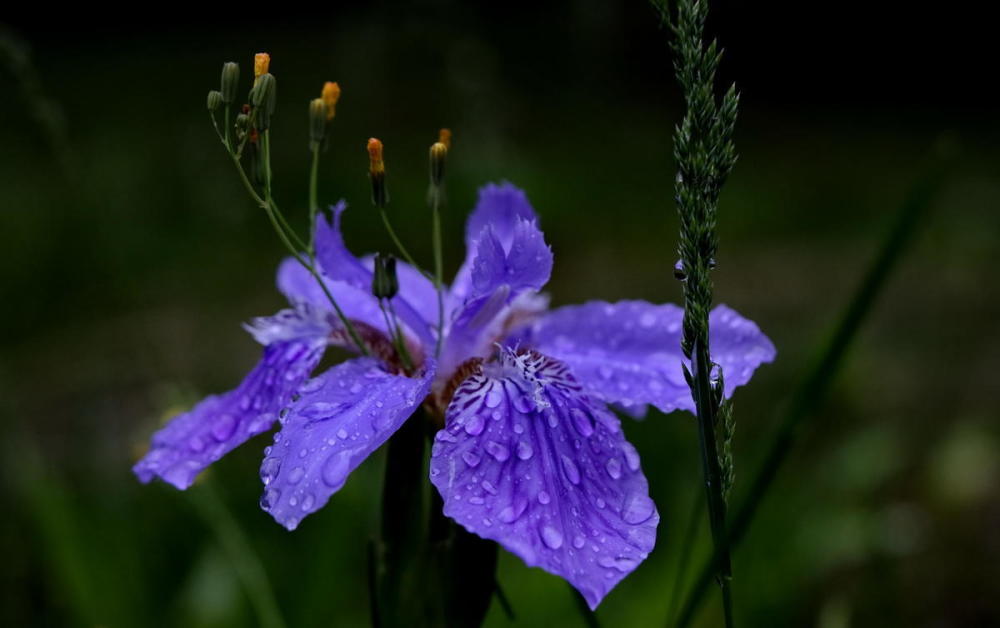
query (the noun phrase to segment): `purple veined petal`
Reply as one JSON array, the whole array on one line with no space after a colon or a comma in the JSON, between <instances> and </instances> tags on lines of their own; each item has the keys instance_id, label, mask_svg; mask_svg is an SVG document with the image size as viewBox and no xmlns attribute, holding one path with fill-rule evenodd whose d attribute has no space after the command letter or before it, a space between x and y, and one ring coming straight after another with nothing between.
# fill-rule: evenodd
<instances>
[{"instance_id":1,"label":"purple veined petal","mask_svg":"<svg viewBox=\"0 0 1000 628\"><path fill-rule=\"evenodd\" d=\"M324 338L278 341L266 347L262 359L237 388L225 394L209 396L189 411L176 417L153 435L150 450L133 468L133 472L144 483L158 477L179 489L187 489L201 471L230 451L251 438L271 428L278 418L279 412L289 404L293 396L321 359L326 342Z\"/></svg>"},{"instance_id":2,"label":"purple veined petal","mask_svg":"<svg viewBox=\"0 0 1000 628\"><path fill-rule=\"evenodd\" d=\"M507 182L497 184L488 184L480 189L477 204L467 221L465 238L466 250L466 258L456 277L449 295L449 300L456 307L460 306L470 295L472 288L472 271L474 260L478 254L478 243L485 229L489 227L493 235L505 250L509 250L513 242L517 225L523 221L538 224L538 218L522 190Z\"/></svg>"},{"instance_id":3,"label":"purple veined petal","mask_svg":"<svg viewBox=\"0 0 1000 628\"><path fill-rule=\"evenodd\" d=\"M348 475L391 436L415 410L428 394L434 371L434 361L429 361L420 375L414 378L388 373L373 358L357 358L338 365L304 384L299 391L300 397L290 408L272 445L266 449L260 472L265 487L260 506L290 531L295 529L304 517L324 506L330 497L343 486Z\"/></svg>"},{"instance_id":4,"label":"purple veined petal","mask_svg":"<svg viewBox=\"0 0 1000 628\"><path fill-rule=\"evenodd\" d=\"M748 383L759 364L772 362L776 356L776 349L771 341L760 330L756 323L743 317L730 307L720 304L712 310L709 317L710 335L710 351L713 362L719 364L723 371L726 397L731 396L737 387Z\"/></svg>"},{"instance_id":5,"label":"purple veined petal","mask_svg":"<svg viewBox=\"0 0 1000 628\"><path fill-rule=\"evenodd\" d=\"M694 404L682 371L683 356L680 348L683 309L673 304L657 305L642 301L625 301L614 303L593 301L582 305L559 308L540 319L523 335L529 345L568 364L577 378L594 395L623 409L634 416L643 414L646 404L652 404L665 413L679 409L694 411ZM755 324L725 306L717 306L710 315L710 338L712 359L724 367L727 397L737 386L747 383L756 367L775 358L774 346Z\"/></svg>"},{"instance_id":6,"label":"purple veined petal","mask_svg":"<svg viewBox=\"0 0 1000 628\"><path fill-rule=\"evenodd\" d=\"M619 581L640 564L653 548L659 516L649 494L636 449L625 440L618 419L600 403L590 400L564 364L535 352L518 354L504 349L498 362L486 364L480 373L469 377L458 387L447 411L446 428L435 437L430 468L431 481L443 497L445 514L479 536L497 541L526 562L567 580L583 594L592 610Z\"/></svg>"}]
</instances>

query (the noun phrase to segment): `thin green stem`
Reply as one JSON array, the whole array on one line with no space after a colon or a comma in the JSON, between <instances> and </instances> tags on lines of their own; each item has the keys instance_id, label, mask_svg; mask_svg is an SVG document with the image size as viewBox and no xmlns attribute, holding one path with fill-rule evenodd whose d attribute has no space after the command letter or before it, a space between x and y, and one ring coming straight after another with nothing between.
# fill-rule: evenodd
<instances>
[{"instance_id":1,"label":"thin green stem","mask_svg":"<svg viewBox=\"0 0 1000 628\"><path fill-rule=\"evenodd\" d=\"M714 548L719 557L717 565L717 580L722 592L727 627L732 627L731 608L731 563L725 527L726 513L726 505L722 493L721 474L715 436L715 418L717 409L713 398L710 377L710 364L707 338L697 338L694 349L695 369L693 373L699 435L699 440L711 532ZM707 319L703 328L707 333Z\"/></svg>"},{"instance_id":2,"label":"thin green stem","mask_svg":"<svg viewBox=\"0 0 1000 628\"><path fill-rule=\"evenodd\" d=\"M387 326L387 330L391 337L398 353L403 363L404 369L408 372L412 372L413 368L413 361L406 346L403 333L390 300L386 299L379 299L379 306L382 312Z\"/></svg>"},{"instance_id":3,"label":"thin green stem","mask_svg":"<svg viewBox=\"0 0 1000 628\"><path fill-rule=\"evenodd\" d=\"M406 262L430 280L434 280L432 276L421 268L416 262L412 256L402 243L392 226L387 212L385 208L380 208L380 213L382 221L390 238Z\"/></svg>"},{"instance_id":4,"label":"thin green stem","mask_svg":"<svg viewBox=\"0 0 1000 628\"><path fill-rule=\"evenodd\" d=\"M225 104L224 129L224 144L227 150L231 153L230 127L231 129L230 116L230 108L229 104Z\"/></svg>"},{"instance_id":5,"label":"thin green stem","mask_svg":"<svg viewBox=\"0 0 1000 628\"><path fill-rule=\"evenodd\" d=\"M439 314L438 329L435 353L435 357L439 357L441 352L443 337L444 317L443 270L443 254L440 213L439 209L441 190L438 186L432 193L433 237L433 246L435 267L434 280L437 293Z\"/></svg>"},{"instance_id":6,"label":"thin green stem","mask_svg":"<svg viewBox=\"0 0 1000 628\"><path fill-rule=\"evenodd\" d=\"M308 250L311 261L315 255L315 222L318 209L317 191L318 183L319 146L318 144L312 148L312 154L309 187L309 239Z\"/></svg>"},{"instance_id":7,"label":"thin green stem","mask_svg":"<svg viewBox=\"0 0 1000 628\"><path fill-rule=\"evenodd\" d=\"M209 526L231 562L234 570L244 588L256 614L259 624L265 628L284 628L286 624L278 607L274 593L261 560L237 522L215 491L210 481L206 481L194 490L188 492L193 503L201 516Z\"/></svg>"},{"instance_id":8,"label":"thin green stem","mask_svg":"<svg viewBox=\"0 0 1000 628\"><path fill-rule=\"evenodd\" d=\"M800 435L803 422L811 416L826 396L837 373L862 324L871 312L878 297L912 240L921 216L926 212L945 178L942 170L920 178L901 208L892 227L849 304L842 313L835 329L816 361L788 404L762 464L754 475L747 496L736 509L727 532L727 546L734 547L742 541L759 507ZM689 625L701 603L722 558L717 550L705 564L683 607L677 626L681 628Z\"/></svg>"}]
</instances>

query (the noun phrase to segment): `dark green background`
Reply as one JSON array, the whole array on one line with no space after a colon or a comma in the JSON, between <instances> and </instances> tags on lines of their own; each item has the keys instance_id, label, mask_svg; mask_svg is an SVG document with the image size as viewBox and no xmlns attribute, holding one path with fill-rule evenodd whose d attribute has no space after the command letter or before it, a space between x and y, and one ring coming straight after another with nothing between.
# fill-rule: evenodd
<instances>
[{"instance_id":1,"label":"dark green background","mask_svg":"<svg viewBox=\"0 0 1000 628\"><path fill-rule=\"evenodd\" d=\"M0 123L0 417L3 432L0 533L0 624L11 626L254 626L255 613L230 558L195 498L160 484L140 486L128 470L160 421L206 394L233 388L259 353L239 323L282 307L272 276L282 251L265 219L249 202L210 127L203 105L224 60L238 60L247 76L254 51L269 50L280 90L273 136L276 197L302 227L308 170L306 105L326 79L343 86L331 148L322 161L321 199L348 199L347 239L356 252L389 248L368 200L364 143L373 134L385 141L394 224L420 259L430 261L425 155L440 125L455 130L445 219L446 267L460 263L462 224L481 183L507 178L527 190L557 257L550 289L555 305L598 299L677 301L671 131L682 115L663 32L643 2L483 5L443 2L351 4L286 19L261 14L184 26L177 15L127 26L26 20L2 29ZM723 74L743 87L744 106L735 141L742 158L722 197L717 298L757 321L778 347L778 360L737 393L737 497L767 444L781 408L850 295L901 202L936 151L957 155L954 169L823 406L810 422L735 559L737 621L744 626L971 626L1000 622L1000 502L1000 437L996 423L1000 365L996 263L1000 230L997 113L985 96L991 70L977 67L987 44L964 22L896 7L855 13L844 3L809 11L791 6L721 1L711 24L729 50ZM232 454L205 475L263 563L289 626L366 625L365 548L376 527L383 456L373 456L323 510L289 534L258 508L261 437ZM700 475L692 416L654 414L625 428L639 449L662 520L657 550L599 608L606 626L663 625L683 528ZM522 626L582 625L565 583L502 553L499 576ZM712 596L700 625L719 624L719 604ZM510 625L494 604L487 625ZM703 558L709 543L704 530L695 553Z\"/></svg>"}]
</instances>

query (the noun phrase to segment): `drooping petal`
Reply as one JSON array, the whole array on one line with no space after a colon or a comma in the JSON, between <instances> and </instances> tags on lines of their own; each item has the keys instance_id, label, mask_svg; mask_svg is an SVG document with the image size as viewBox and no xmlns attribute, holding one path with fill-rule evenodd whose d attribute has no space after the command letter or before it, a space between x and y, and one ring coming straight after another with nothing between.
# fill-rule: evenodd
<instances>
[{"instance_id":1,"label":"drooping petal","mask_svg":"<svg viewBox=\"0 0 1000 628\"><path fill-rule=\"evenodd\" d=\"M260 473L265 486L260 506L289 530L295 529L303 517L321 508L343 485L348 475L391 436L413 412L427 395L434 372L434 362L428 362L420 375L414 378L388 373L373 358L357 358L336 366L304 384L299 390L300 398L292 404L272 445L266 449Z\"/></svg>"},{"instance_id":2,"label":"drooping petal","mask_svg":"<svg viewBox=\"0 0 1000 628\"><path fill-rule=\"evenodd\" d=\"M588 391L606 402L614 403L633 415L642 415L647 404L652 404L665 413L680 409L694 411L694 403L682 372L683 355L680 346L683 309L673 304L657 305L642 301L624 301L612 303L594 301L582 305L559 308L541 318L520 338L539 351L565 361ZM727 397L737 386L747 383L758 365L775 359L775 347L755 324L726 306L720 305L710 313L710 348L712 360L723 366Z\"/></svg>"},{"instance_id":3,"label":"drooping petal","mask_svg":"<svg viewBox=\"0 0 1000 628\"><path fill-rule=\"evenodd\" d=\"M292 395L308 377L321 358L326 341L321 337L278 341L266 347L262 359L237 388L225 394L209 396L189 411L175 418L153 435L150 452L133 467L133 471L144 484L157 476L179 489L187 489L202 470L242 443L272 427L280 411L290 403Z\"/></svg>"},{"instance_id":4,"label":"drooping petal","mask_svg":"<svg viewBox=\"0 0 1000 628\"><path fill-rule=\"evenodd\" d=\"M653 548L659 517L652 502L635 448L624 439L618 419L599 402L590 400L564 364L535 352L519 354L502 350L499 362L487 364L481 371L465 380L457 389L447 411L446 428L437 434L432 452L430 478L444 499L444 513L477 535L495 540L531 566L538 566L571 582L594 609L607 593L642 561Z\"/></svg>"}]
</instances>

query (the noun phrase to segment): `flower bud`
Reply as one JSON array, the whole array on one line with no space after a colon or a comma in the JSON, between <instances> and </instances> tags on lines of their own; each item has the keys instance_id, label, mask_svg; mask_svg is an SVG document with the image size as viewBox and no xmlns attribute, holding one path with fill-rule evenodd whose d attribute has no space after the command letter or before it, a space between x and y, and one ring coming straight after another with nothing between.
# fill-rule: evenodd
<instances>
[{"instance_id":1,"label":"flower bud","mask_svg":"<svg viewBox=\"0 0 1000 628\"><path fill-rule=\"evenodd\" d=\"M322 98L316 98L311 101L309 107L310 139L310 145L312 149L316 149L324 139L327 119L326 114L327 108Z\"/></svg>"},{"instance_id":2,"label":"flower bud","mask_svg":"<svg viewBox=\"0 0 1000 628\"><path fill-rule=\"evenodd\" d=\"M330 121L334 118L336 105L339 100L341 91L337 82L326 82L322 88L321 96L326 108L326 120Z\"/></svg>"},{"instance_id":3,"label":"flower bud","mask_svg":"<svg viewBox=\"0 0 1000 628\"><path fill-rule=\"evenodd\" d=\"M233 102L238 88L239 76L239 67L237 63L233 62L226 62L223 66L220 85L222 102L228 105Z\"/></svg>"},{"instance_id":4,"label":"flower bud","mask_svg":"<svg viewBox=\"0 0 1000 628\"><path fill-rule=\"evenodd\" d=\"M215 90L211 90L208 94L207 99L207 107L208 111L213 112L219 108L223 102L222 95L219 91Z\"/></svg>"},{"instance_id":5,"label":"flower bud","mask_svg":"<svg viewBox=\"0 0 1000 628\"><path fill-rule=\"evenodd\" d=\"M430 148L429 156L430 172L430 177L432 185L436 187L440 187L443 181L445 170L446 159L448 150L447 145L441 142L436 142Z\"/></svg>"},{"instance_id":6,"label":"flower bud","mask_svg":"<svg viewBox=\"0 0 1000 628\"><path fill-rule=\"evenodd\" d=\"M254 73L255 81L265 74L269 72L270 57L268 53L263 52L261 53L257 53L254 58Z\"/></svg>"},{"instance_id":7,"label":"flower bud","mask_svg":"<svg viewBox=\"0 0 1000 628\"><path fill-rule=\"evenodd\" d=\"M374 274L372 284L372 292L375 297L379 299L392 299L398 292L399 288L396 270L396 261L393 256L376 253L374 263Z\"/></svg>"},{"instance_id":8,"label":"flower bud","mask_svg":"<svg viewBox=\"0 0 1000 628\"><path fill-rule=\"evenodd\" d=\"M450 149L451 145L452 132L447 128L443 128L439 130L439 143L442 143L448 149Z\"/></svg>"},{"instance_id":9,"label":"flower bud","mask_svg":"<svg viewBox=\"0 0 1000 628\"><path fill-rule=\"evenodd\" d=\"M235 123L235 128L237 140L242 142L243 138L245 137L249 127L250 118L248 114L244 113L240 113L236 118Z\"/></svg>"},{"instance_id":10,"label":"flower bud","mask_svg":"<svg viewBox=\"0 0 1000 628\"><path fill-rule=\"evenodd\" d=\"M370 138L367 145L370 163L369 172L372 188L372 201L375 206L381 209L385 207L389 201L389 197L385 182L385 168L383 156L383 145L381 141L376 138Z\"/></svg>"},{"instance_id":11,"label":"flower bud","mask_svg":"<svg viewBox=\"0 0 1000 628\"><path fill-rule=\"evenodd\" d=\"M276 79L272 74L266 73L259 76L256 83L251 91L251 103L255 108L257 112L256 127L262 131L268 129L270 125L270 119L274 112L276 103Z\"/></svg>"}]
</instances>

